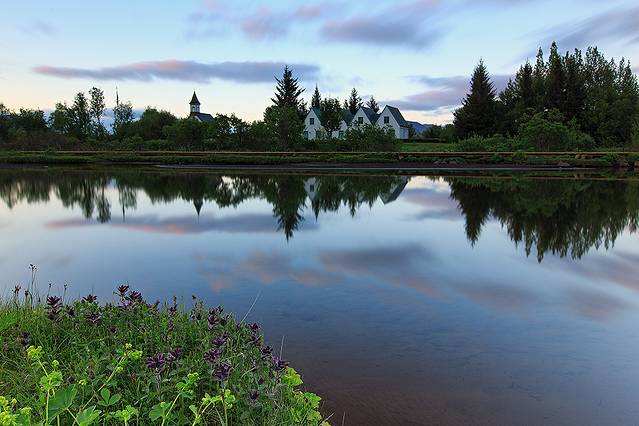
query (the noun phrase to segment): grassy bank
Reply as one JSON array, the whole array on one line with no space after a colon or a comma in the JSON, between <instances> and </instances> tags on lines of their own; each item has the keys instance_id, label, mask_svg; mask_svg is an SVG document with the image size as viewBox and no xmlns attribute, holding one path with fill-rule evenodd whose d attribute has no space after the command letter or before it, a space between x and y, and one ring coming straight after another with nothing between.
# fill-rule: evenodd
<instances>
[{"instance_id":1,"label":"grassy bank","mask_svg":"<svg viewBox=\"0 0 639 426\"><path fill-rule=\"evenodd\" d=\"M301 391L302 379L274 350L265 345L257 324L248 324L225 313L221 307L209 310L196 298L188 310L174 303L165 306L147 303L139 293L121 285L115 293L117 303L102 304L92 295L70 303L63 296L49 296L43 301L34 300L32 293L16 288L12 296L0 305L0 425L54 424L58 425L129 424L193 425L198 424L325 424L319 410L320 398L314 394Z\"/></svg>"},{"instance_id":2,"label":"grassy bank","mask_svg":"<svg viewBox=\"0 0 639 426\"><path fill-rule=\"evenodd\" d=\"M14 152L2 151L0 155L0 163L7 164L148 164L171 165L241 165L271 166L302 165L308 164L332 166L365 164L369 165L459 168L483 166L516 167L575 167L598 168L633 168L639 159L639 154L630 152L460 152L445 151L435 152L232 152L142 151L138 152L116 151L84 151Z\"/></svg>"}]
</instances>

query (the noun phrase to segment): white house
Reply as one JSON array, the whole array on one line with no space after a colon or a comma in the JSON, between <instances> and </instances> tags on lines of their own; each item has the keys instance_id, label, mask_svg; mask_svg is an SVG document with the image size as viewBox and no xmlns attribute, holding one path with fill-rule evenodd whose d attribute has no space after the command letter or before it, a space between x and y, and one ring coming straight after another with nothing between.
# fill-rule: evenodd
<instances>
[{"instance_id":1,"label":"white house","mask_svg":"<svg viewBox=\"0 0 639 426\"><path fill-rule=\"evenodd\" d=\"M200 103L197 97L195 91L190 102L190 113L189 118L202 122L210 122L214 121L213 115L209 114L200 112Z\"/></svg>"},{"instance_id":2,"label":"white house","mask_svg":"<svg viewBox=\"0 0 639 426\"><path fill-rule=\"evenodd\" d=\"M396 107L386 106L380 114L376 114L371 108L361 106L353 116L348 110L342 110L343 118L340 124L340 129L332 134L332 138L340 138L344 137L346 131L350 126L372 125L380 127L388 127L394 130L396 138L404 140L409 139L409 129L410 125L404 118L400 111ZM304 124L305 124L304 137L311 140L321 137L325 130L322 124L321 115L321 111L317 108L312 108L306 116Z\"/></svg>"},{"instance_id":3,"label":"white house","mask_svg":"<svg viewBox=\"0 0 639 426\"><path fill-rule=\"evenodd\" d=\"M304 137L310 140L314 140L323 136L326 132L326 131L322 124L321 110L318 108L311 108L305 119L304 124L305 124ZM346 131L351 124L352 118L351 113L343 109L342 114L342 118L339 129L332 132L332 138L340 138L344 137Z\"/></svg>"}]
</instances>

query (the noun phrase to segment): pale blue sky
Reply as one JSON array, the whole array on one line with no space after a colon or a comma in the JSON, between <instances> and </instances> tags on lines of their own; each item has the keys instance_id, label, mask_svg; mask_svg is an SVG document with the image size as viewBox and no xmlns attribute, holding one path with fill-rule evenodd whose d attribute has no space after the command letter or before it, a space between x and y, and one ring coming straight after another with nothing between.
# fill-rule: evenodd
<instances>
[{"instance_id":1,"label":"pale blue sky","mask_svg":"<svg viewBox=\"0 0 639 426\"><path fill-rule=\"evenodd\" d=\"M316 82L323 94L344 98L354 85L364 97L373 93L379 102L400 106L407 118L428 122L447 122L451 110L463 94L465 83L478 59L484 59L499 86L527 56L532 58L537 47L557 38L562 51L594 43L609 56L630 58L636 66L639 62L639 7L636 1L561 0L557 1L502 0L326 1L304 3L284 0L271 2L198 0L174 2L112 0L108 2L61 0L56 2L3 0L0 22L0 101L11 108L28 107L52 108L56 101L70 101L75 93L95 85L104 89L111 106L118 86L121 99L130 100L137 109L149 105L170 110L179 115L186 115L191 92L196 89L205 113L232 113L249 120L260 118L273 90L272 76L287 62L301 75L309 99Z\"/></svg>"}]
</instances>

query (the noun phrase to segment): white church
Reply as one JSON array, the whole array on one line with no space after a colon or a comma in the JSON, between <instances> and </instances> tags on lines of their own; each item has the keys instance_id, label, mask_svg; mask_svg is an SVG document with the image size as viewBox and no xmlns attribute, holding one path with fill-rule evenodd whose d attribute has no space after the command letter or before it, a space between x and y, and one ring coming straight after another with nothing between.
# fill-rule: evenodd
<instances>
[{"instance_id":1,"label":"white church","mask_svg":"<svg viewBox=\"0 0 639 426\"><path fill-rule=\"evenodd\" d=\"M409 139L409 129L411 124L405 120L402 114L398 108L387 105L382 111L378 114L368 107L361 106L353 116L348 110L342 110L342 119L339 130L332 132L332 138L343 138L347 129L353 126L372 125L384 128L391 128L394 132L397 139L405 140ZM307 115L304 122L305 126L304 133L304 137L310 140L314 140L323 136L327 133L322 124L321 112L319 108L312 108Z\"/></svg>"}]
</instances>

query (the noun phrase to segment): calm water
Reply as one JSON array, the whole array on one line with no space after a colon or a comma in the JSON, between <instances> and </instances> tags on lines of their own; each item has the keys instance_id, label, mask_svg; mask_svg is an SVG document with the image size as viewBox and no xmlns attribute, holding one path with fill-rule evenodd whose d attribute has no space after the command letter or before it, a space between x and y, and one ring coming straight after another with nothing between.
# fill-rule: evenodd
<instances>
[{"instance_id":1,"label":"calm water","mask_svg":"<svg viewBox=\"0 0 639 426\"><path fill-rule=\"evenodd\" d=\"M268 342L279 348L283 339L284 355L302 373L308 386L325 398L324 413L335 413L331 422L350 424L638 424L639 416L639 246L635 229L639 219L639 181L552 176L532 178L500 176L461 177L435 176L259 174L255 173L145 169L0 169L0 266L2 270L0 294L7 294L15 283L28 281L28 264L37 264L39 285L46 290L49 281L59 291L66 282L75 296L92 291L105 300L118 282L128 282L152 300L197 295L211 304L222 304L242 317L258 297L250 318L263 324Z\"/></svg>"}]
</instances>

